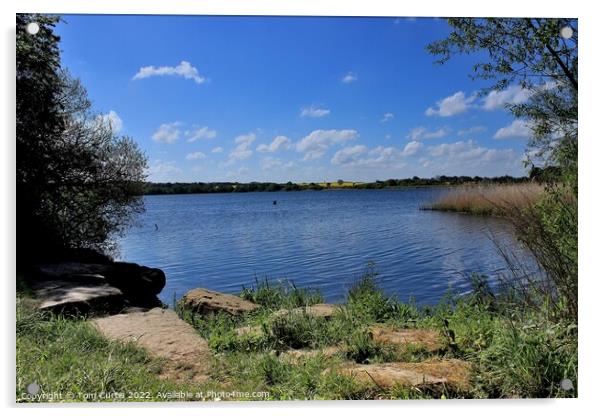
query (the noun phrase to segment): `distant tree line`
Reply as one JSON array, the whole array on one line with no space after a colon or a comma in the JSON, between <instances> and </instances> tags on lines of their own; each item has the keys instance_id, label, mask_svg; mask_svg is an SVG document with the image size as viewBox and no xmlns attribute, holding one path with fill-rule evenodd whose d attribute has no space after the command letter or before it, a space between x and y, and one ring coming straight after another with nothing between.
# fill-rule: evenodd
<instances>
[{"instance_id":1,"label":"distant tree line","mask_svg":"<svg viewBox=\"0 0 602 416\"><path fill-rule=\"evenodd\" d=\"M526 182L543 176L541 169L537 168L536 176L524 177L501 176L497 177L463 176L439 176L432 178L420 178L416 176L411 178L379 180L367 183L354 183L350 186L340 187L341 181L329 183L297 183L251 182L247 183L231 182L204 182L184 183L180 182L154 183L147 183L144 188L144 194L149 195L178 194L190 194L244 192L302 191L307 190L342 189L379 189L401 187L428 186L448 186L468 184L509 184Z\"/></svg>"}]
</instances>

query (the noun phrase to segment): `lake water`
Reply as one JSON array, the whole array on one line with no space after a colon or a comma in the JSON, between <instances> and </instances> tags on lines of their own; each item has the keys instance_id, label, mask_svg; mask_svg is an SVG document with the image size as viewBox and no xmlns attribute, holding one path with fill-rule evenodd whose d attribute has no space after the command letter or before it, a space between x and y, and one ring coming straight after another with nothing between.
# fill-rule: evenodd
<instances>
[{"instance_id":1,"label":"lake water","mask_svg":"<svg viewBox=\"0 0 602 416\"><path fill-rule=\"evenodd\" d=\"M474 272L495 276L503 272L506 267L491 236L499 243L517 247L508 224L499 219L478 217L460 214L418 210L422 204L434 200L443 188L414 188L401 190L368 190L241 193L150 196L144 197L146 212L140 216L140 225L130 230L120 241L120 259L163 269L167 276L167 283L159 298L171 305L174 295L178 298L191 288L202 287L230 293L238 293L244 285L252 285L256 278L274 280L286 279L294 281L297 286L319 288L329 302L342 301L347 290L361 275L369 263L373 262L378 273L377 282L387 293L405 301L413 297L420 304L437 303L450 289L459 294L469 290L468 276Z\"/></svg>"}]
</instances>

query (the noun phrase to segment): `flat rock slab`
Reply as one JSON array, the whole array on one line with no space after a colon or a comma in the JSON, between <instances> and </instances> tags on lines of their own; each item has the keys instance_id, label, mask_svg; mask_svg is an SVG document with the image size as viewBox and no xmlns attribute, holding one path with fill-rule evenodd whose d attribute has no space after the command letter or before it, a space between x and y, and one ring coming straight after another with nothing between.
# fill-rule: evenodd
<instances>
[{"instance_id":1,"label":"flat rock slab","mask_svg":"<svg viewBox=\"0 0 602 416\"><path fill-rule=\"evenodd\" d=\"M162 377L179 380L192 380L201 382L209 379L209 372L212 359L212 354L208 345L189 324L181 320L173 310L155 308L148 311L114 315L96 319L92 321L102 334L109 339L122 342L133 342L147 351L150 355L161 358L166 359L166 365Z\"/></svg>"},{"instance_id":2,"label":"flat rock slab","mask_svg":"<svg viewBox=\"0 0 602 416\"><path fill-rule=\"evenodd\" d=\"M375 364L346 364L335 370L340 374L350 376L362 382L376 384L380 387L389 388L395 385L410 386L431 386L444 384L464 391L469 388L470 364L464 361L454 359L450 360L433 360L417 363L398 362Z\"/></svg>"},{"instance_id":3,"label":"flat rock slab","mask_svg":"<svg viewBox=\"0 0 602 416\"><path fill-rule=\"evenodd\" d=\"M430 329L398 329L385 325L381 325L377 324L370 327L370 332L374 340L381 343L403 347L422 347L431 352L437 351L443 347L440 335L438 331Z\"/></svg>"},{"instance_id":4,"label":"flat rock slab","mask_svg":"<svg viewBox=\"0 0 602 416\"><path fill-rule=\"evenodd\" d=\"M56 263L41 265L38 266L38 271L42 276L50 278L61 278L65 279L71 276L99 276L103 278L110 266L106 264L96 264L73 262L64 262L60 263Z\"/></svg>"},{"instance_id":5,"label":"flat rock slab","mask_svg":"<svg viewBox=\"0 0 602 416\"><path fill-rule=\"evenodd\" d=\"M163 271L159 269L142 266L134 263L118 262L105 263L101 264L73 262L62 262L37 266L37 273L42 279L67 281L74 280L79 281L84 280L95 281L101 279L123 291L134 295L145 294L158 295L165 285L165 275Z\"/></svg>"},{"instance_id":6,"label":"flat rock slab","mask_svg":"<svg viewBox=\"0 0 602 416\"><path fill-rule=\"evenodd\" d=\"M180 301L182 306L195 312L201 314L209 314L216 313L221 311L236 316L251 312L260 307L258 305L234 295L217 292L202 288L198 288L190 291L185 294Z\"/></svg>"},{"instance_id":7,"label":"flat rock slab","mask_svg":"<svg viewBox=\"0 0 602 416\"><path fill-rule=\"evenodd\" d=\"M272 318L276 318L288 315L289 314L306 314L315 317L320 317L328 319L332 317L339 309L339 305L330 304L326 304L317 304L309 306L290 309L281 309L277 311L272 314Z\"/></svg>"},{"instance_id":8,"label":"flat rock slab","mask_svg":"<svg viewBox=\"0 0 602 416\"><path fill-rule=\"evenodd\" d=\"M263 330L261 326L242 326L244 327L239 327L235 329L235 332L237 336L253 336L258 337L262 335L263 335Z\"/></svg>"},{"instance_id":9,"label":"flat rock slab","mask_svg":"<svg viewBox=\"0 0 602 416\"><path fill-rule=\"evenodd\" d=\"M284 351L280 354L280 358L285 360L292 361L296 361L308 358L313 358L321 355L326 358L331 358L344 350L338 346L330 346L322 349L293 349Z\"/></svg>"},{"instance_id":10,"label":"flat rock slab","mask_svg":"<svg viewBox=\"0 0 602 416\"><path fill-rule=\"evenodd\" d=\"M93 278L90 277L83 280L59 280L39 281L32 284L32 289L36 298L40 301L38 307L42 311L52 311L58 313L87 313L91 311L113 311L120 310L124 305L124 297L121 290L106 283L101 277Z\"/></svg>"}]
</instances>

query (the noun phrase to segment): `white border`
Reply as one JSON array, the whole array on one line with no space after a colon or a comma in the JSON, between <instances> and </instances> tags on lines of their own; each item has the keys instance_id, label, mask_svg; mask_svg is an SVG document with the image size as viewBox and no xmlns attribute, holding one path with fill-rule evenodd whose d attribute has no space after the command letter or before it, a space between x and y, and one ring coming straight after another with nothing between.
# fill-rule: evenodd
<instances>
[{"instance_id":1,"label":"white border","mask_svg":"<svg viewBox=\"0 0 602 416\"><path fill-rule=\"evenodd\" d=\"M425 0L405 3L381 0L360 1L342 0L206 0L193 5L193 0L107 0L95 2L60 0L17 0L0 2L2 27L0 78L2 85L0 123L4 134L0 137L1 179L0 227L2 234L0 253L4 297L2 331L2 373L0 384L3 406L10 407L10 415L17 410L14 406L14 348L15 198L14 176L15 170L15 149L14 16L16 12L133 14L210 14L233 15L327 15L372 16L503 16L578 17L580 33L580 78L582 89L579 97L581 108L579 124L581 129L580 157L580 297L579 400L519 400L394 402L262 403L175 404L131 405L125 410L122 405L85 406L86 414L105 414L109 411L117 413L142 408L145 415L163 415L167 412L203 412L252 415L281 414L333 413L336 407L349 414L364 414L372 409L388 413L435 411L447 415L490 414L501 415L522 410L550 414L576 414L598 404L601 342L598 304L602 292L601 277L595 260L600 257L600 223L598 194L600 173L597 169L602 152L602 136L598 122L602 93L599 81L601 68L600 49L602 18L591 2L562 1L528 2L524 0L503 0L495 3L465 0L443 1ZM20 409L29 413L81 415L83 405L54 407L28 406Z\"/></svg>"}]
</instances>

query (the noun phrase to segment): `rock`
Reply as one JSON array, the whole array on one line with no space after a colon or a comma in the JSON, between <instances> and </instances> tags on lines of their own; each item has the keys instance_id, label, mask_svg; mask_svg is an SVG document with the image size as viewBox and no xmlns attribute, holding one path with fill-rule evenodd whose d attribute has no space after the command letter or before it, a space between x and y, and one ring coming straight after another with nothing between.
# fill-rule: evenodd
<instances>
[{"instance_id":1,"label":"rock","mask_svg":"<svg viewBox=\"0 0 602 416\"><path fill-rule=\"evenodd\" d=\"M78 280L74 279L68 280L53 280L39 281L32 284L32 289L36 298L40 301L38 308L43 311L51 311L56 313L83 314L94 312L115 312L120 310L124 307L125 301L122 291L110 285L101 277L90 277Z\"/></svg>"},{"instance_id":2,"label":"rock","mask_svg":"<svg viewBox=\"0 0 602 416\"><path fill-rule=\"evenodd\" d=\"M310 306L304 307L300 307L292 309L281 309L277 311L272 314L272 318L276 318L296 313L300 314L304 313L311 316L316 317L320 317L328 319L332 317L336 313L339 308L337 305L329 304L316 304Z\"/></svg>"},{"instance_id":3,"label":"rock","mask_svg":"<svg viewBox=\"0 0 602 416\"><path fill-rule=\"evenodd\" d=\"M71 279L69 278L83 279L87 278L94 279L106 279L105 275L108 269L106 264L105 264L70 262L63 262L57 263L46 264L38 266L36 272L44 279Z\"/></svg>"},{"instance_id":4,"label":"rock","mask_svg":"<svg viewBox=\"0 0 602 416\"><path fill-rule=\"evenodd\" d=\"M370 330L373 340L384 344L395 345L401 347L422 347L431 352L437 351L443 347L440 334L437 330L421 329L396 329L386 325L377 324L371 326Z\"/></svg>"},{"instance_id":5,"label":"rock","mask_svg":"<svg viewBox=\"0 0 602 416\"><path fill-rule=\"evenodd\" d=\"M202 314L209 314L216 313L221 311L236 316L251 312L260 307L258 305L234 295L217 292L202 288L196 288L186 293L180 301L180 305L197 313Z\"/></svg>"},{"instance_id":6,"label":"rock","mask_svg":"<svg viewBox=\"0 0 602 416\"><path fill-rule=\"evenodd\" d=\"M292 361L296 361L307 358L311 358L316 357L321 355L326 358L330 358L334 356L343 351L341 347L337 346L331 346L321 349L293 349L284 351L280 354L280 358L286 360Z\"/></svg>"},{"instance_id":7,"label":"rock","mask_svg":"<svg viewBox=\"0 0 602 416\"><path fill-rule=\"evenodd\" d=\"M166 364L161 377L181 381L189 380L200 381L206 381L209 377L211 362L213 357L208 345L189 324L181 320L173 310L155 308L145 312L136 312L93 319L92 322L105 337L112 340L122 342L133 342L144 349L152 356L166 359Z\"/></svg>"},{"instance_id":8,"label":"rock","mask_svg":"<svg viewBox=\"0 0 602 416\"><path fill-rule=\"evenodd\" d=\"M263 330L261 326L246 326L242 327L238 327L235 331L237 336L259 336L263 335Z\"/></svg>"},{"instance_id":9,"label":"rock","mask_svg":"<svg viewBox=\"0 0 602 416\"><path fill-rule=\"evenodd\" d=\"M157 268L151 268L133 263L115 262L109 271L107 277L114 285L120 288L125 292L134 293L142 292L154 295L158 295L164 287L166 282L166 277L163 271Z\"/></svg>"},{"instance_id":10,"label":"rock","mask_svg":"<svg viewBox=\"0 0 602 416\"><path fill-rule=\"evenodd\" d=\"M446 385L464 391L470 387L469 379L471 366L467 362L455 359L447 360L438 360L438 359L417 363L396 362L375 364L360 364L350 363L344 365L335 370L340 374L352 377L361 382L377 385L382 388L390 388L397 384L405 386L423 386Z\"/></svg>"},{"instance_id":11,"label":"rock","mask_svg":"<svg viewBox=\"0 0 602 416\"><path fill-rule=\"evenodd\" d=\"M162 270L155 268L151 268L132 263L119 262L107 263L95 263L64 262L58 263L42 265L37 268L38 275L43 279L79 280L88 279L97 280L100 278L104 278L108 284L116 287L130 297L145 297L149 295L155 295L159 294L165 285L165 275Z\"/></svg>"}]
</instances>

